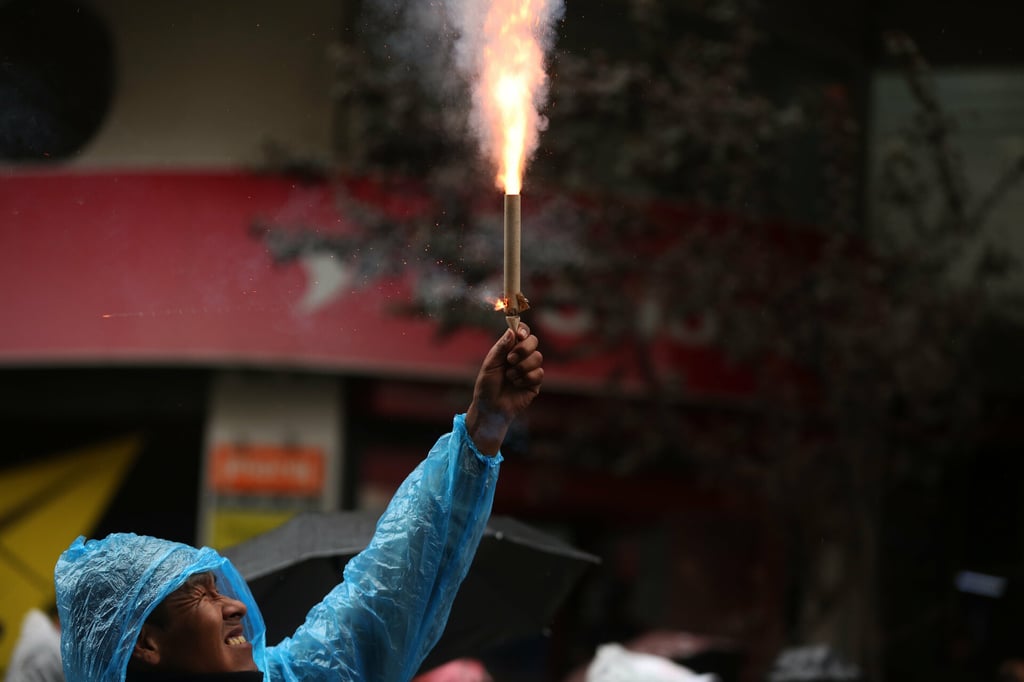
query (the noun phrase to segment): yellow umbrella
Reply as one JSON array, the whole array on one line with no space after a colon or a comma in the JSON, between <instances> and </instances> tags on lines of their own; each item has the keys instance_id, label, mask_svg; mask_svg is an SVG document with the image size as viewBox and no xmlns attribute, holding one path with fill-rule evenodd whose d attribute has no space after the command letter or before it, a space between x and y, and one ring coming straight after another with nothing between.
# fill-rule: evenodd
<instances>
[{"instance_id":1,"label":"yellow umbrella","mask_svg":"<svg viewBox=\"0 0 1024 682\"><path fill-rule=\"evenodd\" d=\"M6 667L23 616L31 607L43 607L54 599L53 567L59 554L79 535L90 533L117 490L127 470L140 449L139 437L126 437L98 445L40 459L26 465L0 472L0 625L4 634L0 639L0 667Z\"/></svg>"}]
</instances>

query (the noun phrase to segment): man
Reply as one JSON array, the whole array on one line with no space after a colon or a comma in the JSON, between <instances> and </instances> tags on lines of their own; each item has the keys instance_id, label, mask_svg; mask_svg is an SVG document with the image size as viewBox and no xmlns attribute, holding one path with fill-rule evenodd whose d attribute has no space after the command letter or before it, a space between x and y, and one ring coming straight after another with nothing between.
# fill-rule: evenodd
<instances>
[{"instance_id":1,"label":"man","mask_svg":"<svg viewBox=\"0 0 1024 682\"><path fill-rule=\"evenodd\" d=\"M101 541L78 539L60 557L54 572L62 627L62 654L67 682L140 682L145 680L326 681L406 682L411 679L443 631L456 591L465 577L488 520L501 457L498 451L512 420L527 408L539 392L544 373L537 338L522 324L516 334L508 330L488 352L480 368L468 412L455 417L452 432L441 437L428 456L402 484L380 520L372 543L344 567L344 580L308 613L306 623L276 646L266 647L264 622L243 579L229 561L212 550L129 534L114 534Z\"/></svg>"}]
</instances>

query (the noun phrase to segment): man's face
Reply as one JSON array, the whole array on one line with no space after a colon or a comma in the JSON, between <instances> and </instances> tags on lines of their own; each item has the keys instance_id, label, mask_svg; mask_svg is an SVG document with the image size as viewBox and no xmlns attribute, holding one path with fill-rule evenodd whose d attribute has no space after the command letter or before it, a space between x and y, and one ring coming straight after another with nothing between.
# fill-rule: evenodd
<instances>
[{"instance_id":1,"label":"man's face","mask_svg":"<svg viewBox=\"0 0 1024 682\"><path fill-rule=\"evenodd\" d=\"M190 577L183 586L166 597L154 614L158 616L147 630L147 636L152 637L158 653L156 665L159 670L193 673L213 673L257 670L252 654L252 647L243 634L242 620L247 610L243 603L219 593L212 573L202 573Z\"/></svg>"}]
</instances>

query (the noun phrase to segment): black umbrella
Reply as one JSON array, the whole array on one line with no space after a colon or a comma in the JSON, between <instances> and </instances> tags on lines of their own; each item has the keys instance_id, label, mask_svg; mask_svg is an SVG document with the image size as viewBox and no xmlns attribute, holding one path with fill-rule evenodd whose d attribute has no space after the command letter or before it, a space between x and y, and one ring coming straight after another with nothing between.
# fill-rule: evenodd
<instances>
[{"instance_id":1,"label":"black umbrella","mask_svg":"<svg viewBox=\"0 0 1024 682\"><path fill-rule=\"evenodd\" d=\"M467 576L457 596L444 634L424 665L425 669L462 656L477 656L496 645L543 632L584 570L600 561L554 537L509 517L492 516ZM379 515L362 512L302 513L274 529L223 551L247 581L266 621L268 645L290 635L303 622L309 609L340 581L345 563L370 543Z\"/></svg>"}]
</instances>

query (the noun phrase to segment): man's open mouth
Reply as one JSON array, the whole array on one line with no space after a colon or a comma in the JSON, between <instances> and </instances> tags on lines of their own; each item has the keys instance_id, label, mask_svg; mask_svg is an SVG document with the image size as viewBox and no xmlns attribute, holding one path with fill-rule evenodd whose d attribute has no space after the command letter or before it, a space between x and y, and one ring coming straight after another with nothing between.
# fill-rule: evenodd
<instances>
[{"instance_id":1,"label":"man's open mouth","mask_svg":"<svg viewBox=\"0 0 1024 682\"><path fill-rule=\"evenodd\" d=\"M247 639L242 635L228 637L225 641L228 645L232 646L236 646L247 643Z\"/></svg>"}]
</instances>

